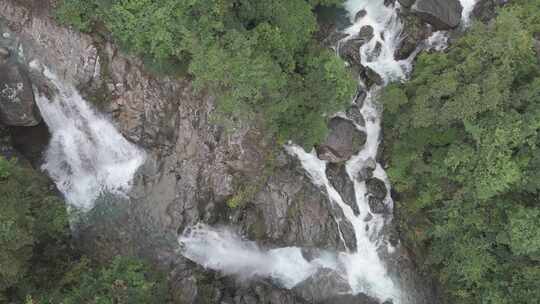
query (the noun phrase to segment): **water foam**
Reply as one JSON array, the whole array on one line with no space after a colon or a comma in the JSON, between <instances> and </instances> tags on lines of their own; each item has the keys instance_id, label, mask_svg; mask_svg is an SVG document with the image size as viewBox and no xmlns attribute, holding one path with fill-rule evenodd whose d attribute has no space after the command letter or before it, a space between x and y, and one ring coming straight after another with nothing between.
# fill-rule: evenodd
<instances>
[{"instance_id":1,"label":"water foam","mask_svg":"<svg viewBox=\"0 0 540 304\"><path fill-rule=\"evenodd\" d=\"M326 253L308 262L303 256L300 247L288 247L266 250L259 248L255 242L244 240L232 231L226 228L214 228L203 224L199 224L186 230L179 239L182 249L182 254L188 258L207 268L218 270L229 275L235 275L243 279L249 279L253 277L264 277L273 279L286 288L292 288L312 275L321 267L336 269L338 264L336 257L330 253Z\"/></svg>"},{"instance_id":2,"label":"water foam","mask_svg":"<svg viewBox=\"0 0 540 304\"><path fill-rule=\"evenodd\" d=\"M70 206L83 210L91 209L96 198L104 192L123 195L130 189L132 177L145 160L144 152L125 139L106 118L90 107L73 86L64 83L49 69L43 67L43 74L57 90L52 98L35 90L36 101L42 116L51 133L51 139L45 155L45 159L42 168L49 174L65 197ZM30 65L35 69L39 67L38 63L34 62Z\"/></svg>"}]
</instances>

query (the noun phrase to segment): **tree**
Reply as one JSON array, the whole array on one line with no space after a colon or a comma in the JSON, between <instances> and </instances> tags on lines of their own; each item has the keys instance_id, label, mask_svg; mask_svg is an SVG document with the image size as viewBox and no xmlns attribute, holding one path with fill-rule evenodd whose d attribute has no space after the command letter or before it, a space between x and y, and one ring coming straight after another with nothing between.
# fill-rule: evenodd
<instances>
[{"instance_id":1,"label":"tree","mask_svg":"<svg viewBox=\"0 0 540 304\"><path fill-rule=\"evenodd\" d=\"M328 115L340 109L352 99L356 85L344 63L318 45L314 40L317 24L313 9L321 5L339 5L343 0L281 0L263 1L241 0L210 0L192 1L170 0L157 1L145 0L106 1L100 0L63 0L57 12L58 19L81 30L90 31L104 26L121 46L134 53L149 58L154 66L166 66L161 62L181 62L189 64L189 73L193 75L195 87L201 90L205 88L219 98L217 113L224 117L231 117L231 121L241 119L253 122L263 121L265 129L282 141L292 139L308 147L322 140L326 132L326 120Z\"/></svg>"},{"instance_id":2,"label":"tree","mask_svg":"<svg viewBox=\"0 0 540 304\"><path fill-rule=\"evenodd\" d=\"M533 45L533 36L539 28L540 0L518 1L500 10L498 17L489 25L477 24L445 52L420 55L410 81L403 84L391 84L382 95L386 111L384 119L385 153L390 165L389 175L399 194L400 225L409 243L425 256L425 269L435 271L446 290L448 302L467 303L531 303L531 299L540 299L538 288L533 287L540 278L538 248L540 237L537 227L540 220L539 179L537 173L539 168L540 124L540 66Z\"/></svg>"}]
</instances>

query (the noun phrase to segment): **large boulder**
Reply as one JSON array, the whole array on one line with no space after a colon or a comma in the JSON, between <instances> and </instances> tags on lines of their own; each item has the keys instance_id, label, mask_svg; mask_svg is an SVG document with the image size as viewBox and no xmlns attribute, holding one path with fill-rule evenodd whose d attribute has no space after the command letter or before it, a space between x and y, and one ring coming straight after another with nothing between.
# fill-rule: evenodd
<instances>
[{"instance_id":1,"label":"large boulder","mask_svg":"<svg viewBox=\"0 0 540 304\"><path fill-rule=\"evenodd\" d=\"M398 0L399 3L403 6L409 8L415 3L415 0Z\"/></svg>"},{"instance_id":2,"label":"large boulder","mask_svg":"<svg viewBox=\"0 0 540 304\"><path fill-rule=\"evenodd\" d=\"M318 271L307 279L296 286L293 290L302 298L312 303L321 303L326 300L341 294L352 293L347 279L335 271L327 268L323 268Z\"/></svg>"},{"instance_id":3,"label":"large boulder","mask_svg":"<svg viewBox=\"0 0 540 304\"><path fill-rule=\"evenodd\" d=\"M340 56L354 66L357 67L361 65L361 61L360 50L361 46L370 41L374 36L374 30L371 26L367 25L361 28L358 34L346 40L338 46L338 52Z\"/></svg>"},{"instance_id":4,"label":"large boulder","mask_svg":"<svg viewBox=\"0 0 540 304\"><path fill-rule=\"evenodd\" d=\"M403 23L403 29L402 38L399 46L396 50L394 56L397 60L401 60L406 59L413 53L421 42L428 38L431 34L431 30L429 25L425 23L419 18L413 14L408 11L403 11L400 13L400 17Z\"/></svg>"},{"instance_id":5,"label":"large boulder","mask_svg":"<svg viewBox=\"0 0 540 304\"><path fill-rule=\"evenodd\" d=\"M495 17L497 13L497 7L502 6L508 2L508 0L479 0L475 5L472 13L472 17L477 20L479 20L483 22L487 22Z\"/></svg>"},{"instance_id":6,"label":"large boulder","mask_svg":"<svg viewBox=\"0 0 540 304\"><path fill-rule=\"evenodd\" d=\"M329 123L329 133L323 143L317 147L317 152L320 159L335 163L346 161L352 156L358 153L366 141L366 134L356 128L352 122L346 119L339 117L334 117Z\"/></svg>"},{"instance_id":7,"label":"large boulder","mask_svg":"<svg viewBox=\"0 0 540 304\"><path fill-rule=\"evenodd\" d=\"M424 21L433 25L436 30L446 30L454 28L458 26L461 20L461 16L463 8L458 0L417 0L415 4L412 7L412 11L420 17Z\"/></svg>"},{"instance_id":8,"label":"large boulder","mask_svg":"<svg viewBox=\"0 0 540 304\"><path fill-rule=\"evenodd\" d=\"M9 57L9 51L4 48L0 48L0 122L6 125L13 126L36 126L41 120L34 98L32 87L29 77L19 64L13 59Z\"/></svg>"},{"instance_id":9,"label":"large boulder","mask_svg":"<svg viewBox=\"0 0 540 304\"><path fill-rule=\"evenodd\" d=\"M329 199L325 189L314 185L304 169L296 158L291 156L286 156L284 162L274 169L273 174L266 181L264 187L256 194L251 203L247 204L243 210L239 210L237 218L233 217L231 224L243 226L244 233L249 239L263 240L265 245L290 246L299 246L309 248L314 248L343 251L356 249L356 240L353 226L345 217L341 208Z\"/></svg>"}]
</instances>

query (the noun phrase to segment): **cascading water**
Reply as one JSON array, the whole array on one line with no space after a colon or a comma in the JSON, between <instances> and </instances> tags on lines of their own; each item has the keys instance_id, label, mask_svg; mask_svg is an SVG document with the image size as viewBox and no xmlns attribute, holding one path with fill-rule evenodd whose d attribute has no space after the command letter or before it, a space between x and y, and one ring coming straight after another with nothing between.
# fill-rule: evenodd
<instances>
[{"instance_id":1,"label":"cascading water","mask_svg":"<svg viewBox=\"0 0 540 304\"><path fill-rule=\"evenodd\" d=\"M36 101L42 116L52 135L42 168L49 174L65 197L70 206L82 210L88 210L93 207L93 203L98 196L105 192L123 195L130 187L130 183L136 171L144 161L146 154L125 139L106 118L95 112L72 86L64 83L52 72L48 68L43 68L43 74L54 87L54 96L50 98L35 91ZM39 71L40 65L36 62L32 62L31 66Z\"/></svg>"},{"instance_id":2,"label":"cascading water","mask_svg":"<svg viewBox=\"0 0 540 304\"><path fill-rule=\"evenodd\" d=\"M393 247L388 244L382 232L384 225L393 219L389 215L372 214L369 207L367 188L365 181L357 179L358 173L370 162L377 159L377 154L380 141L382 110L376 99L381 87L375 86L370 89L360 111L365 120L365 127L358 127L367 134L367 141L362 150L345 164L347 172L354 185L359 214L355 215L351 207L345 203L336 189L331 185L326 174L326 162L319 159L314 151L310 153L295 145L285 146L288 152L298 157L314 184L325 189L331 201L341 208L345 217L353 226L357 244L357 252L341 252L323 259L308 262L302 257L300 249L292 247L269 250L263 250L224 229L215 229L203 225L189 230L179 238L184 256L206 267L226 273L244 276L260 276L272 278L289 288L299 283L323 267L335 270L348 280L352 293L364 293L382 300L391 299L394 304L414 303L389 275L384 262L378 254L382 251L392 252ZM412 61L420 48L405 60L395 60L394 55L400 43L402 28L398 13L399 5L385 7L383 0L348 0L345 5L353 21L358 12L365 11L357 21L345 31L351 37L357 35L364 26L372 26L374 35L370 41L360 47L361 63L379 74L385 83L395 80L403 80L412 68ZM387 193L384 203L387 210L393 210L393 202L389 194L390 184L387 176L381 165L377 164L372 176L385 182ZM445 47L446 39L443 33L438 32L425 42L425 47L439 50ZM474 0L461 0L465 9L463 15L464 22L468 22L468 17L474 4Z\"/></svg>"}]
</instances>

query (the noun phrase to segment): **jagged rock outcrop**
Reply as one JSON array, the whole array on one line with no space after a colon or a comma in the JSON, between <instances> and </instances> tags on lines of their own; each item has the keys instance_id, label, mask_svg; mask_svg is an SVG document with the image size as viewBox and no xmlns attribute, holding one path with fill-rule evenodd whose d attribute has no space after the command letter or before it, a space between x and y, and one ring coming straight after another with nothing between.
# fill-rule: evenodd
<instances>
[{"instance_id":1,"label":"jagged rock outcrop","mask_svg":"<svg viewBox=\"0 0 540 304\"><path fill-rule=\"evenodd\" d=\"M329 125L329 133L324 141L317 148L317 152L320 159L336 163L342 162L347 160L352 156L358 153L366 141L366 134L356 128L352 122L346 119L339 117L335 117L330 120Z\"/></svg>"},{"instance_id":2,"label":"jagged rock outcrop","mask_svg":"<svg viewBox=\"0 0 540 304\"><path fill-rule=\"evenodd\" d=\"M16 62L14 56L10 56L11 51L0 44L0 122L6 125L13 126L36 126L41 120L35 101L30 80L26 72L22 66Z\"/></svg>"},{"instance_id":3,"label":"jagged rock outcrop","mask_svg":"<svg viewBox=\"0 0 540 304\"><path fill-rule=\"evenodd\" d=\"M495 17L497 13L497 8L506 4L509 0L479 0L475 5L472 14L473 18L482 22L487 22Z\"/></svg>"},{"instance_id":4,"label":"jagged rock outcrop","mask_svg":"<svg viewBox=\"0 0 540 304\"><path fill-rule=\"evenodd\" d=\"M460 23L461 19L461 15L463 8L458 0L417 0L412 7L411 10L423 20L432 25L437 30L448 30L457 27Z\"/></svg>"},{"instance_id":5,"label":"jagged rock outcrop","mask_svg":"<svg viewBox=\"0 0 540 304\"><path fill-rule=\"evenodd\" d=\"M355 215L359 215L360 213L356 200L354 185L352 181L349 177L344 164L329 164L327 167L326 173L330 183L339 193L345 203L351 207Z\"/></svg>"},{"instance_id":6,"label":"jagged rock outcrop","mask_svg":"<svg viewBox=\"0 0 540 304\"><path fill-rule=\"evenodd\" d=\"M256 195L250 205L246 206L244 214L239 215L241 220L238 224L244 223L245 231L250 238L264 241L274 245L310 247L322 249L338 249L344 252L347 247L352 250L356 248L356 241L352 225L344 219L343 213L339 207L329 200L324 189L319 188L313 184L298 161L287 155L283 166L276 168L275 173L269 177L264 187ZM344 245L339 234L340 230L345 240ZM339 228L335 220L341 220Z\"/></svg>"},{"instance_id":7,"label":"jagged rock outcrop","mask_svg":"<svg viewBox=\"0 0 540 304\"><path fill-rule=\"evenodd\" d=\"M403 6L407 8L409 8L414 4L416 0L398 0L399 3Z\"/></svg>"},{"instance_id":8,"label":"jagged rock outcrop","mask_svg":"<svg viewBox=\"0 0 540 304\"><path fill-rule=\"evenodd\" d=\"M295 286L294 291L302 297L312 303L322 303L341 294L346 294L351 292L347 279L331 269L323 268L306 280Z\"/></svg>"},{"instance_id":9,"label":"jagged rock outcrop","mask_svg":"<svg viewBox=\"0 0 540 304\"><path fill-rule=\"evenodd\" d=\"M425 23L419 18L408 10L402 10L400 13L400 17L402 21L403 25L403 29L402 38L400 45L395 52L394 56L397 60L401 60L406 59L414 53L420 43L426 39L432 34L432 30L429 25Z\"/></svg>"}]
</instances>

